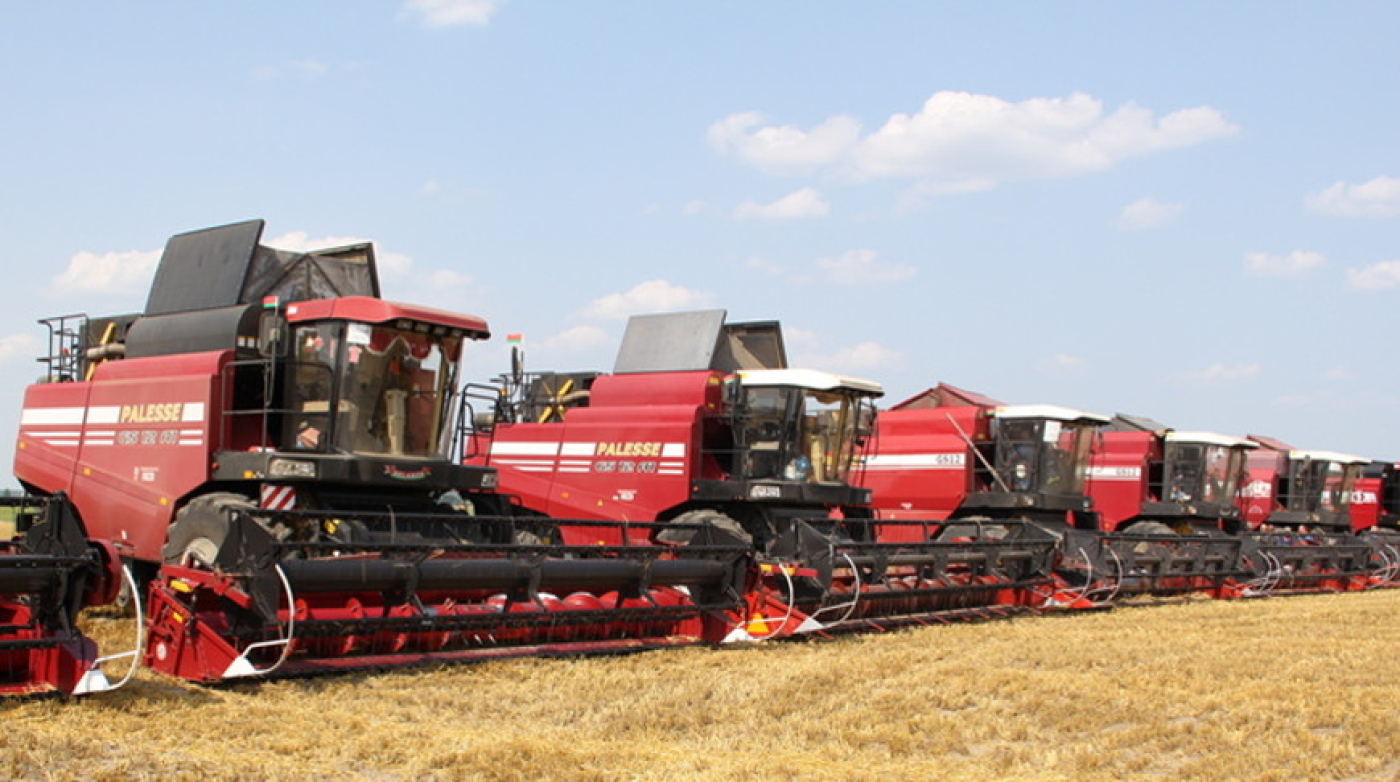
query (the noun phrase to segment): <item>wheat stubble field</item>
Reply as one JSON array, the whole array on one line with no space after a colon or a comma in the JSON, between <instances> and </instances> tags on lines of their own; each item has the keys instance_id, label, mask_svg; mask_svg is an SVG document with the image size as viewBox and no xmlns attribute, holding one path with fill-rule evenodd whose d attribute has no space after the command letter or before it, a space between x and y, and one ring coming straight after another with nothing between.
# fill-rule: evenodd
<instances>
[{"instance_id":1,"label":"wheat stubble field","mask_svg":"<svg viewBox=\"0 0 1400 782\"><path fill-rule=\"evenodd\" d=\"M514 661L207 689L144 672L124 691L80 700L0 703L0 777L27 779L650 779L1261 779L1400 779L1400 589L1357 594L1131 607L1108 612L940 627L823 642L665 651L618 658ZM115 620L92 620L100 636L116 632Z\"/></svg>"}]
</instances>

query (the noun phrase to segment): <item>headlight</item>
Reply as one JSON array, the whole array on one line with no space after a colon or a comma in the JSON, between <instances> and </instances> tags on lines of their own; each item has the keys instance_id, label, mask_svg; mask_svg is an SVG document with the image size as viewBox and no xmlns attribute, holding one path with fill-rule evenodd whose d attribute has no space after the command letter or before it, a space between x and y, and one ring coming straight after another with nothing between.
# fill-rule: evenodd
<instances>
[{"instance_id":1,"label":"headlight","mask_svg":"<svg viewBox=\"0 0 1400 782\"><path fill-rule=\"evenodd\" d=\"M317 473L315 462L280 458L271 459L268 469L268 477L293 478L315 478Z\"/></svg>"}]
</instances>

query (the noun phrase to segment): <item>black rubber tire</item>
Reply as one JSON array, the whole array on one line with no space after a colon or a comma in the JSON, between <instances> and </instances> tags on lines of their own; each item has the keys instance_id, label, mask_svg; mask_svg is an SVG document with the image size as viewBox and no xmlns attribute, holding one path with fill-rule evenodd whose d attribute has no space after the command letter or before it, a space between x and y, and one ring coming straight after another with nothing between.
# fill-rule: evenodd
<instances>
[{"instance_id":1,"label":"black rubber tire","mask_svg":"<svg viewBox=\"0 0 1400 782\"><path fill-rule=\"evenodd\" d=\"M1000 540L1006 538L1010 531L1007 526L988 516L968 516L962 518L946 520L934 536L934 540L948 540L956 538L971 538L979 540Z\"/></svg>"},{"instance_id":2,"label":"black rubber tire","mask_svg":"<svg viewBox=\"0 0 1400 782\"><path fill-rule=\"evenodd\" d=\"M698 509L683 513L671 520L671 524L710 526L736 537L752 545L754 537L734 519L726 514L714 509ZM701 531L699 527L664 529L657 533L656 538L658 542L680 545L686 545L692 542Z\"/></svg>"},{"instance_id":3,"label":"black rubber tire","mask_svg":"<svg viewBox=\"0 0 1400 782\"><path fill-rule=\"evenodd\" d=\"M194 498L178 512L167 533L167 542L162 548L162 561L168 564L183 564L188 558L198 564L211 565L228 535L229 529L228 510L252 511L256 509L254 503L244 495L229 493L213 493Z\"/></svg>"},{"instance_id":4,"label":"black rubber tire","mask_svg":"<svg viewBox=\"0 0 1400 782\"><path fill-rule=\"evenodd\" d=\"M1131 524L1122 530L1125 534L1140 535L1176 536L1178 533L1165 523L1153 521L1142 521Z\"/></svg>"}]
</instances>

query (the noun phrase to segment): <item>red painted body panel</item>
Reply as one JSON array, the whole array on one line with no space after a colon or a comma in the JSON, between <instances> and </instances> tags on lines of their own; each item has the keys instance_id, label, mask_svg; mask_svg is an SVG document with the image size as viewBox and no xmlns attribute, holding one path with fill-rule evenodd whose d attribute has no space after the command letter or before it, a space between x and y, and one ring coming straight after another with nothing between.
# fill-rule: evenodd
<instances>
[{"instance_id":1,"label":"red painted body panel","mask_svg":"<svg viewBox=\"0 0 1400 782\"><path fill-rule=\"evenodd\" d=\"M1149 486L1149 463L1163 459L1161 436L1150 432L1103 432L1099 436L1086 483L1086 491L1092 497L1095 510L1101 514L1101 527L1107 531L1117 530L1139 515L1144 502L1162 499L1152 495Z\"/></svg>"},{"instance_id":2,"label":"red painted body panel","mask_svg":"<svg viewBox=\"0 0 1400 782\"><path fill-rule=\"evenodd\" d=\"M222 417L220 372L232 353L215 352L108 362L98 365L91 381L31 385L26 391L14 468L16 478L44 494L66 491L81 513L88 537L111 541L123 555L149 561L159 560L159 551L179 500L209 480L211 454L218 436L216 424Z\"/></svg>"},{"instance_id":3,"label":"red painted body panel","mask_svg":"<svg viewBox=\"0 0 1400 782\"><path fill-rule=\"evenodd\" d=\"M594 381L588 406L570 409L564 419L540 423L499 424L495 430L489 454L468 459L468 463L487 464L498 469L502 490L520 497L525 506L553 517L599 520L654 521L689 499L693 477L721 478L721 469L713 457L702 455L703 415L719 409L721 373L703 371L603 376Z\"/></svg>"},{"instance_id":4,"label":"red painted body panel","mask_svg":"<svg viewBox=\"0 0 1400 782\"><path fill-rule=\"evenodd\" d=\"M1260 447L1250 452L1246 462L1246 478L1240 492L1237 504L1246 525L1252 529L1258 528L1280 507L1278 499L1281 477L1287 474L1289 450L1278 450L1270 445L1262 443Z\"/></svg>"},{"instance_id":5,"label":"red painted body panel","mask_svg":"<svg viewBox=\"0 0 1400 782\"><path fill-rule=\"evenodd\" d=\"M1378 477L1363 477L1357 480L1352 496L1350 507L1350 517L1353 530L1358 532L1376 527L1379 522L1382 509L1381 500L1383 489L1382 479Z\"/></svg>"},{"instance_id":6,"label":"red painted body panel","mask_svg":"<svg viewBox=\"0 0 1400 782\"><path fill-rule=\"evenodd\" d=\"M876 518L894 520L945 519L956 510L973 490L974 454L959 430L975 441L987 438L988 420L981 407L963 407L896 409L882 411L877 415L875 434L868 440L857 482L872 492Z\"/></svg>"}]
</instances>

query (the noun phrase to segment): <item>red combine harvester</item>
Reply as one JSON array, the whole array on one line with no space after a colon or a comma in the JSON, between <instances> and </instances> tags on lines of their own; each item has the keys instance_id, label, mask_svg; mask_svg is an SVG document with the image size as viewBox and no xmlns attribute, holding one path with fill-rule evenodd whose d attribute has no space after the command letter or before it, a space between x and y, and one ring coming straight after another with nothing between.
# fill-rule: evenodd
<instances>
[{"instance_id":1,"label":"red combine harvester","mask_svg":"<svg viewBox=\"0 0 1400 782\"><path fill-rule=\"evenodd\" d=\"M114 600L123 576L116 553L109 545L86 539L65 497L59 495L47 500L23 499L3 502L17 517L20 536L10 542L0 542L0 695L30 695L48 693L75 695L112 690L125 684L136 670L135 659L140 647L139 628L135 651L99 659L95 644L81 633L77 627L78 611L88 606L107 604ZM101 668L105 661L130 657L131 664L122 680L110 682Z\"/></svg>"},{"instance_id":2,"label":"red combine harvester","mask_svg":"<svg viewBox=\"0 0 1400 782\"><path fill-rule=\"evenodd\" d=\"M1349 590L1377 585L1387 579L1385 553L1372 542L1353 535L1349 508L1361 469L1369 460L1339 452L1299 450L1272 438L1250 435L1249 439L1259 445L1247 458L1246 473L1238 504L1256 550L1249 552L1252 569L1262 574L1261 591Z\"/></svg>"},{"instance_id":3,"label":"red combine harvester","mask_svg":"<svg viewBox=\"0 0 1400 782\"><path fill-rule=\"evenodd\" d=\"M1238 532L1244 527L1236 501L1247 453L1258 446L1252 441L1209 432L1177 431L1144 417L1118 414L1101 432L1088 475L1089 492L1106 529L1117 531L1140 531L1157 533L1204 531Z\"/></svg>"},{"instance_id":4,"label":"red combine harvester","mask_svg":"<svg viewBox=\"0 0 1400 782\"><path fill-rule=\"evenodd\" d=\"M1352 527L1355 532L1372 543L1380 573L1387 585L1400 585L1400 466L1392 462L1374 461L1363 467L1361 476L1357 481L1351 498L1350 513Z\"/></svg>"},{"instance_id":5,"label":"red combine harvester","mask_svg":"<svg viewBox=\"0 0 1400 782\"><path fill-rule=\"evenodd\" d=\"M1123 488L1110 517L1096 511L1089 476L1115 473L1144 482L1151 477L1150 452L1155 443L1147 435L1122 438L1137 444L1120 443L1091 468L1092 449L1109 418L1050 405L1011 405L945 384L940 385L879 413L877 431L865 450L863 485L873 490L880 520L930 516L947 521L943 536L955 536L969 524L1032 524L1054 535L1059 542L1056 591L1049 604L1083 606L1100 604L1122 593L1172 594L1203 589L1229 595L1237 579L1238 544L1213 535L1177 535L1158 519L1143 516L1144 510L1162 515L1185 513L1183 508L1145 507L1145 483Z\"/></svg>"},{"instance_id":6,"label":"red combine harvester","mask_svg":"<svg viewBox=\"0 0 1400 782\"><path fill-rule=\"evenodd\" d=\"M899 539L880 538L871 522L869 490L852 485L852 470L859 444L869 433L878 384L826 373L788 368L780 328L776 322L728 324L719 310L634 317L629 323L613 373L522 374L517 360L492 427L475 431L469 463L497 467L502 488L542 515L662 524L664 530L654 535L648 523L620 531L624 538L666 546L689 540L693 528L716 529L749 542L759 562L757 583L750 583L747 626L736 629L730 640L940 621L951 617L1008 613L1031 604L1031 591L1047 583L1054 540L1037 530L992 538L970 527L955 540L933 540L927 520L904 523ZM578 544L596 543L587 530L563 531Z\"/></svg>"},{"instance_id":7,"label":"red combine harvester","mask_svg":"<svg viewBox=\"0 0 1400 782\"><path fill-rule=\"evenodd\" d=\"M1223 597L1247 591L1252 575L1242 570L1243 524L1236 500L1247 453L1258 445L1251 441L1208 432L1177 431L1145 417L1118 414L1100 432L1086 483L1105 532L1158 536L1171 542L1165 571L1195 574L1173 584L1181 591L1213 591Z\"/></svg>"},{"instance_id":8,"label":"red combine harvester","mask_svg":"<svg viewBox=\"0 0 1400 782\"><path fill-rule=\"evenodd\" d=\"M197 681L523 654L621 651L718 639L735 619L749 549L714 529L701 530L684 546L660 548L615 538L615 545L571 548L547 542L562 521L540 528L495 491L495 471L461 463L453 448L459 364L465 343L490 335L482 319L382 300L370 244L295 254L261 246L262 220L175 235L166 246L144 313L112 318L68 317L47 321L58 347L48 359L55 372L26 391L14 470L27 491L44 497L66 496L84 537L106 543L151 583L145 665Z\"/></svg>"}]
</instances>

